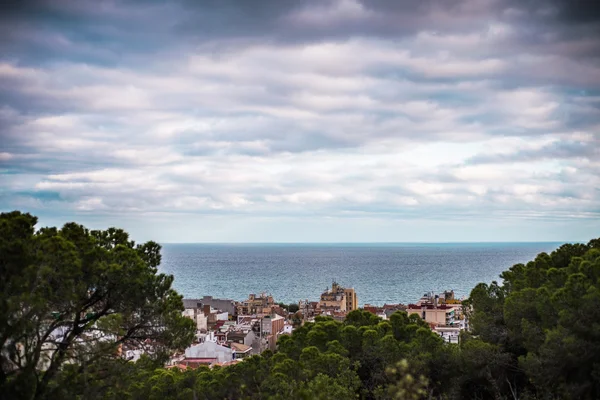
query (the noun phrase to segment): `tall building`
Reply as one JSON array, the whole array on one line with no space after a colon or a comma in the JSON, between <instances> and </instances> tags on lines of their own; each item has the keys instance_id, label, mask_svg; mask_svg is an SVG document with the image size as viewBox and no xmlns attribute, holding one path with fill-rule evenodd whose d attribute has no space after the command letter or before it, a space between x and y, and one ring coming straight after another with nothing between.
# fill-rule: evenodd
<instances>
[{"instance_id":1,"label":"tall building","mask_svg":"<svg viewBox=\"0 0 600 400\"><path fill-rule=\"evenodd\" d=\"M355 288L345 288L344 290L346 298L346 309L348 312L354 310L358 309L358 302L356 293L354 289Z\"/></svg>"},{"instance_id":2,"label":"tall building","mask_svg":"<svg viewBox=\"0 0 600 400\"><path fill-rule=\"evenodd\" d=\"M331 289L328 289L320 295L319 308L323 311L328 310L332 311L347 312L354 310L358 308L358 304L356 292L353 288L345 288L339 285L337 282L333 281Z\"/></svg>"}]
</instances>

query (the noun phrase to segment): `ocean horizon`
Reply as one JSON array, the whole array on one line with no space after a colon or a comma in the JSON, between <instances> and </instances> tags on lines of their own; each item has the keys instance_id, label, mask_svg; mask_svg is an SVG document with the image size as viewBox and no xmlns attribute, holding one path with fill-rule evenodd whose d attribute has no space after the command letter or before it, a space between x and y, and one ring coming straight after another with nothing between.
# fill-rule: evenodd
<instances>
[{"instance_id":1,"label":"ocean horizon","mask_svg":"<svg viewBox=\"0 0 600 400\"><path fill-rule=\"evenodd\" d=\"M381 242L375 243L353 242L349 243L163 243L163 259L158 271L174 275L174 288L187 299L206 296L243 300L251 293L265 293L273 295L277 302L292 303L301 300L318 300L319 296L334 280L343 286L354 287L357 293L359 305L369 304L400 303L406 304L415 302L427 291L454 290L457 297L468 296L473 287L480 282L488 283L501 280L498 274L518 263L526 263L542 252L551 252L564 242L456 242L434 243L412 242Z\"/></svg>"}]
</instances>

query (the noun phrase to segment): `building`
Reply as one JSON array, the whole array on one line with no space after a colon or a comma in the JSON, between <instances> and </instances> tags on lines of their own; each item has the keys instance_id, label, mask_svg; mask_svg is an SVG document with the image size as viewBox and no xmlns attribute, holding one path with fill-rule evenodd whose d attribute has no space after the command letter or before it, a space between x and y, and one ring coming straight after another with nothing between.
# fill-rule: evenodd
<instances>
[{"instance_id":1,"label":"building","mask_svg":"<svg viewBox=\"0 0 600 400\"><path fill-rule=\"evenodd\" d=\"M196 322L196 327L197 331L201 332L205 332L214 329L218 321L226 321L230 318L228 312L219 311L212 308L210 305L206 304L199 308L185 308L182 314L187 317L190 318Z\"/></svg>"},{"instance_id":2,"label":"building","mask_svg":"<svg viewBox=\"0 0 600 400\"><path fill-rule=\"evenodd\" d=\"M345 288L339 285L337 282L333 281L331 289L326 289L326 291L321 294L319 304L321 312L327 311L336 312L349 312L358 308L358 302L356 293L353 288Z\"/></svg>"},{"instance_id":3,"label":"building","mask_svg":"<svg viewBox=\"0 0 600 400\"><path fill-rule=\"evenodd\" d=\"M385 320L388 318L383 307L381 307L369 304L364 304L363 306L363 310L367 311Z\"/></svg>"},{"instance_id":4,"label":"building","mask_svg":"<svg viewBox=\"0 0 600 400\"><path fill-rule=\"evenodd\" d=\"M264 316L262 319L262 330L263 334L271 335L272 334L277 334L283 331L284 324L286 319L274 313L271 317L271 315Z\"/></svg>"},{"instance_id":5,"label":"building","mask_svg":"<svg viewBox=\"0 0 600 400\"><path fill-rule=\"evenodd\" d=\"M184 307L186 309L203 309L204 305L208 305L215 309L224 312L226 312L230 315L235 315L236 311L236 305L234 300L228 299L217 299L210 296L205 296L201 299L183 299Z\"/></svg>"},{"instance_id":6,"label":"building","mask_svg":"<svg viewBox=\"0 0 600 400\"><path fill-rule=\"evenodd\" d=\"M240 315L271 314L275 305L274 299L271 295L267 295L263 293L259 297L254 294L250 294L247 300L245 300L239 303L236 308L238 317Z\"/></svg>"},{"instance_id":7,"label":"building","mask_svg":"<svg viewBox=\"0 0 600 400\"><path fill-rule=\"evenodd\" d=\"M248 356L252 355L252 347L247 345L234 342L233 341L230 345L231 349L234 351L235 355L235 359L239 359L248 357Z\"/></svg>"},{"instance_id":8,"label":"building","mask_svg":"<svg viewBox=\"0 0 600 400\"><path fill-rule=\"evenodd\" d=\"M346 295L344 289L340 286L334 281L332 285L331 289L327 289L321 294L319 304L319 308L323 311L346 311Z\"/></svg>"},{"instance_id":9,"label":"building","mask_svg":"<svg viewBox=\"0 0 600 400\"><path fill-rule=\"evenodd\" d=\"M451 343L457 344L459 343L461 327L433 327L433 331L442 337L446 342Z\"/></svg>"},{"instance_id":10,"label":"building","mask_svg":"<svg viewBox=\"0 0 600 400\"><path fill-rule=\"evenodd\" d=\"M410 314L418 314L421 318L427 322L433 327L456 327L464 330L465 324L461 301L456 299L453 291L446 291L440 296L431 292L427 293L415 304L409 304L406 311Z\"/></svg>"},{"instance_id":11,"label":"building","mask_svg":"<svg viewBox=\"0 0 600 400\"><path fill-rule=\"evenodd\" d=\"M213 360L207 364L212 364L212 362L224 362L233 360L234 358L233 354L234 352L231 348L223 346L211 341L205 341L202 343L191 346L185 350L185 357L183 361L187 360L188 362L198 362L198 360L202 360L206 361Z\"/></svg>"},{"instance_id":12,"label":"building","mask_svg":"<svg viewBox=\"0 0 600 400\"><path fill-rule=\"evenodd\" d=\"M236 330L229 332L226 339L230 342L234 342L239 344L243 344L251 346L256 338L256 336L252 330L248 330L244 331L240 330Z\"/></svg>"},{"instance_id":13,"label":"building","mask_svg":"<svg viewBox=\"0 0 600 400\"><path fill-rule=\"evenodd\" d=\"M292 334L294 330L294 326L293 325L286 322L284 325L283 330L281 333L282 334L286 334L290 335Z\"/></svg>"},{"instance_id":14,"label":"building","mask_svg":"<svg viewBox=\"0 0 600 400\"><path fill-rule=\"evenodd\" d=\"M355 288L344 288L344 292L346 297L346 311L349 312L358 309L358 302L356 293L354 289Z\"/></svg>"},{"instance_id":15,"label":"building","mask_svg":"<svg viewBox=\"0 0 600 400\"><path fill-rule=\"evenodd\" d=\"M254 354L258 354L267 349L275 350L277 338L284 329L285 320L286 319L276 314L272 314L270 315L238 316L238 326L243 327L244 330L248 329L253 333L251 345ZM241 336L239 333L230 333L228 338L235 338ZM250 341L246 339L245 343L247 346Z\"/></svg>"},{"instance_id":16,"label":"building","mask_svg":"<svg viewBox=\"0 0 600 400\"><path fill-rule=\"evenodd\" d=\"M301 300L299 303L299 310L305 320L312 318L316 315L317 315L317 311L319 307L319 302L312 301L312 302L307 299L305 300Z\"/></svg>"},{"instance_id":17,"label":"building","mask_svg":"<svg viewBox=\"0 0 600 400\"><path fill-rule=\"evenodd\" d=\"M442 305L424 304L418 305L410 303L407 309L408 314L418 314L422 319L431 324L437 326L452 326L455 321L455 306L449 305Z\"/></svg>"}]
</instances>

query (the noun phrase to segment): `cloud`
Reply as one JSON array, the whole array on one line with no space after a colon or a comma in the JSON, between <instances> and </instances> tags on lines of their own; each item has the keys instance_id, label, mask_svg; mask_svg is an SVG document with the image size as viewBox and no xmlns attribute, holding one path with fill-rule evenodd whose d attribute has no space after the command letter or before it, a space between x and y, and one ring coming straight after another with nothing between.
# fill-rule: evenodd
<instances>
[{"instance_id":1,"label":"cloud","mask_svg":"<svg viewBox=\"0 0 600 400\"><path fill-rule=\"evenodd\" d=\"M565 140L557 139L550 142L539 145L532 145L528 143L521 143L517 149L501 152L486 153L479 154L466 161L469 163L475 164L482 163L500 163L523 162L543 160L567 160L571 159L592 160L600 158L600 138L590 135L586 135L576 140Z\"/></svg>"},{"instance_id":2,"label":"cloud","mask_svg":"<svg viewBox=\"0 0 600 400\"><path fill-rule=\"evenodd\" d=\"M150 3L133 1L86 2L65 0L14 4L0 19L0 119L1 209L26 208L49 218L122 218L136 230L148 216L173 216L163 224L177 224L195 216L224 218L223 240L234 236L236 221L262 221L267 218L302 220L323 218L419 221L488 221L492 225L505 220L568 224L576 237L581 219L600 220L600 156L600 63L593 54L600 46L596 8L583 12L570 2L464 0L458 1L266 1L251 5L239 1ZM276 239L286 228L282 226L265 234Z\"/></svg>"}]
</instances>

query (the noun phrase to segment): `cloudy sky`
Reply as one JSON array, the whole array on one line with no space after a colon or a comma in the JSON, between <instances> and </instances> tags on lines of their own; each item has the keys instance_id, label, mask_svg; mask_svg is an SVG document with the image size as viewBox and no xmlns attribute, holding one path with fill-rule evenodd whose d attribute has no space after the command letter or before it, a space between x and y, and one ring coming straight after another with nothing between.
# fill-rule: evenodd
<instances>
[{"instance_id":1,"label":"cloudy sky","mask_svg":"<svg viewBox=\"0 0 600 400\"><path fill-rule=\"evenodd\" d=\"M41 225L58 225L74 220L91 228L124 227L135 239L177 242L514 241L575 241L600 236L600 14L594 0L413 0L119 1L54 0L50 1L10 1L0 15L0 210L24 210L39 216Z\"/></svg>"}]
</instances>

